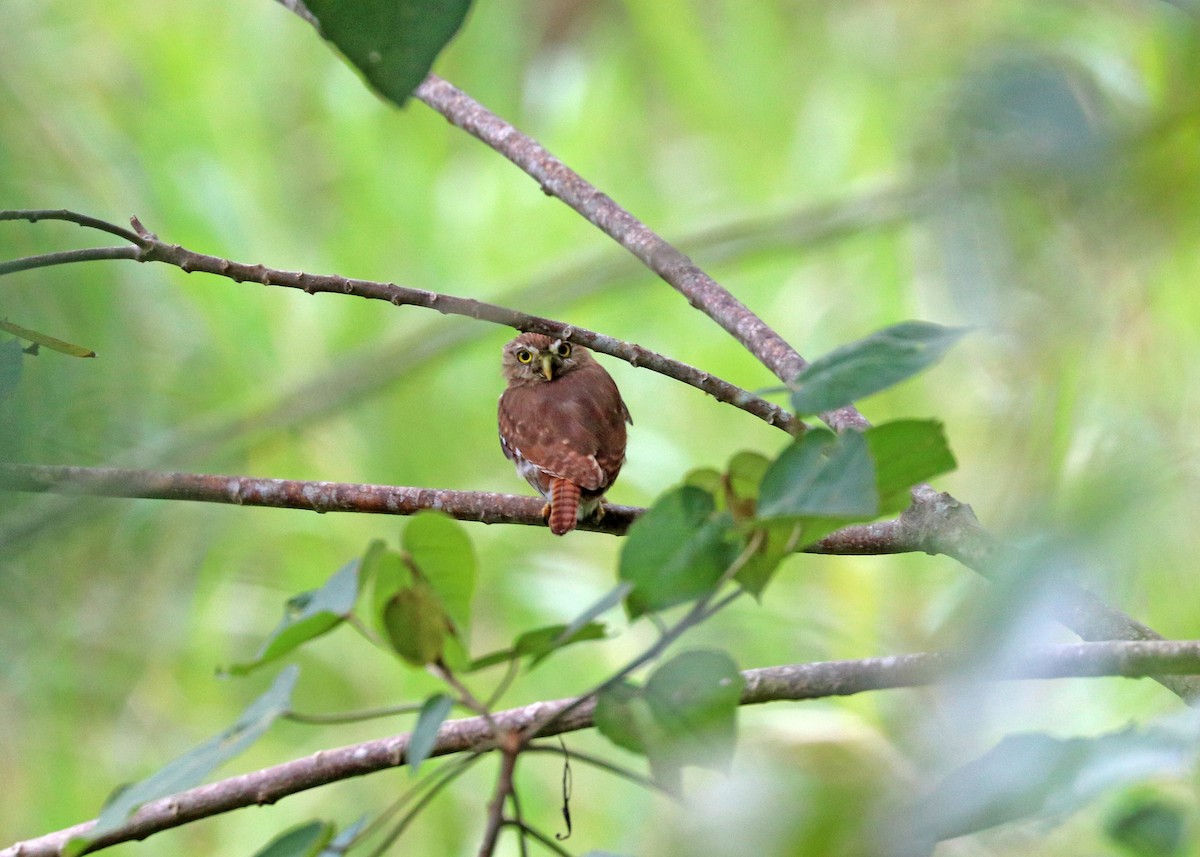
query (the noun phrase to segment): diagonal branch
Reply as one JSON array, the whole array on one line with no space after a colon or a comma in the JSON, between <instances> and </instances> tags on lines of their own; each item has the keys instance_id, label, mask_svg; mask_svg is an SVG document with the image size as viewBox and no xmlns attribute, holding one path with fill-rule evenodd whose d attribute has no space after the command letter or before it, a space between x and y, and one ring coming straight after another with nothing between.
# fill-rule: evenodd
<instances>
[{"instance_id":1,"label":"diagonal branch","mask_svg":"<svg viewBox=\"0 0 1200 857\"><path fill-rule=\"evenodd\" d=\"M0 211L0 220L64 220L129 237L138 247L118 256L107 255L95 258L126 258L141 262L162 262L179 268L186 273L203 272L242 282L298 289L312 295L321 292L349 295L388 302L396 306L415 306L562 338L688 384L792 434L803 432L804 424L789 412L747 391L713 375L631 343L593 331L481 301L388 283L273 269L259 264L243 263L192 251L179 245L168 244L140 226L136 235L115 225L66 210ZM12 261L16 271L80 260L61 253ZM79 251L85 255L102 251Z\"/></svg>"},{"instance_id":2,"label":"diagonal branch","mask_svg":"<svg viewBox=\"0 0 1200 857\"><path fill-rule=\"evenodd\" d=\"M1007 660L1001 665L973 665L950 653L921 653L859 660L806 663L746 670L741 705L804 700L948 682L1049 679L1105 676L1138 678L1153 674L1187 675L1200 673L1200 641L1082 643L1029 649L1021 658ZM306 757L206 785L146 804L121 827L94 843L93 850L136 839L246 806L271 804L289 795L342 780L404 765L410 738L409 733L322 751ZM449 721L441 727L431 755L442 756L494 747L494 731L482 716ZM58 857L69 839L86 833L95 823L91 821L0 849L0 857ZM493 714L497 727L515 733L577 702L574 698L540 702ZM555 721L546 731L549 736L593 727L594 703L586 702Z\"/></svg>"}]
</instances>

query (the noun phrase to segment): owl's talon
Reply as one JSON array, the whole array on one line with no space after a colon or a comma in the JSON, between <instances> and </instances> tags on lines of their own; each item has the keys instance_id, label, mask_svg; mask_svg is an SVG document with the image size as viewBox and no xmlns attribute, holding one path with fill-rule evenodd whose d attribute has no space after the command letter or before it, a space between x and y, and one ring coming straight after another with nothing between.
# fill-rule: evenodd
<instances>
[{"instance_id":1,"label":"owl's talon","mask_svg":"<svg viewBox=\"0 0 1200 857\"><path fill-rule=\"evenodd\" d=\"M552 508L551 504L547 501L542 508L541 513L541 517L543 518L544 522L548 522L549 520Z\"/></svg>"}]
</instances>

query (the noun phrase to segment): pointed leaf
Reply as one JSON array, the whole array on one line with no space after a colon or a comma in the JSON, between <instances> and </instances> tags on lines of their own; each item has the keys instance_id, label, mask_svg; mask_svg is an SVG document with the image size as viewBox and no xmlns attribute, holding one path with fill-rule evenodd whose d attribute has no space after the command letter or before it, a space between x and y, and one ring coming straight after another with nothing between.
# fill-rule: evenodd
<instances>
[{"instance_id":1,"label":"pointed leaf","mask_svg":"<svg viewBox=\"0 0 1200 857\"><path fill-rule=\"evenodd\" d=\"M404 530L402 545L440 600L445 612L453 621L460 635L465 636L470 625L471 609L476 580L476 562L470 539L464 527L457 521L439 512L424 511L411 518Z\"/></svg>"},{"instance_id":2,"label":"pointed leaf","mask_svg":"<svg viewBox=\"0 0 1200 857\"><path fill-rule=\"evenodd\" d=\"M382 617L387 639L393 649L402 659L415 666L424 666L437 661L442 655L451 626L436 594L428 584L420 581L396 593L384 608Z\"/></svg>"},{"instance_id":3,"label":"pointed leaf","mask_svg":"<svg viewBox=\"0 0 1200 857\"><path fill-rule=\"evenodd\" d=\"M879 507L874 464L863 434L853 431L838 435L822 430L811 430L787 448L771 465L762 479L759 500L758 516L760 520L788 520L810 516L859 519L876 516Z\"/></svg>"},{"instance_id":4,"label":"pointed leaf","mask_svg":"<svg viewBox=\"0 0 1200 857\"><path fill-rule=\"evenodd\" d=\"M737 734L737 711L745 681L731 658L725 652L714 650L698 650L682 653L658 667L649 678L643 692L656 721L669 739L671 754L679 764L692 764L722 770L726 769L732 759Z\"/></svg>"},{"instance_id":5,"label":"pointed leaf","mask_svg":"<svg viewBox=\"0 0 1200 857\"><path fill-rule=\"evenodd\" d=\"M400 106L425 77L438 54L462 25L471 0L356 0L352 4L335 0L305 0L305 4L319 22L322 35L337 47L377 91Z\"/></svg>"},{"instance_id":6,"label":"pointed leaf","mask_svg":"<svg viewBox=\"0 0 1200 857\"><path fill-rule=\"evenodd\" d=\"M255 857L318 857L332 838L334 831L334 826L331 822L315 820L297 826L279 835L255 854Z\"/></svg>"},{"instance_id":7,"label":"pointed leaf","mask_svg":"<svg viewBox=\"0 0 1200 857\"><path fill-rule=\"evenodd\" d=\"M733 524L728 512L717 512L713 496L693 486L682 486L663 495L631 528L622 549L619 570L620 580L631 582L634 586L626 600L626 608L632 618L649 611L660 610L698 597L708 591L722 575L736 556L736 547L727 541L726 536Z\"/></svg>"},{"instance_id":8,"label":"pointed leaf","mask_svg":"<svg viewBox=\"0 0 1200 857\"><path fill-rule=\"evenodd\" d=\"M278 658L307 642L332 630L350 615L356 603L359 590L359 561L356 557L345 565L329 579L321 589L309 591L296 596L287 602L283 619L267 639L254 659L231 667L229 673L241 675Z\"/></svg>"},{"instance_id":9,"label":"pointed leaf","mask_svg":"<svg viewBox=\"0 0 1200 857\"><path fill-rule=\"evenodd\" d=\"M898 420L873 427L865 432L865 439L875 464L877 488L880 499L880 514L900 512L910 504L910 490L912 486L955 469L956 462L948 446L942 424L935 420Z\"/></svg>"},{"instance_id":10,"label":"pointed leaf","mask_svg":"<svg viewBox=\"0 0 1200 857\"><path fill-rule=\"evenodd\" d=\"M793 409L800 415L821 413L839 408L905 380L937 362L951 346L968 331L963 328L950 328L926 322L908 321L884 329L866 338L841 347L814 361L794 379L793 386L799 387L792 395Z\"/></svg>"},{"instance_id":11,"label":"pointed leaf","mask_svg":"<svg viewBox=\"0 0 1200 857\"><path fill-rule=\"evenodd\" d=\"M232 726L167 765L144 780L121 789L103 808L95 826L83 836L72 839L64 849L66 857L79 854L89 843L120 826L143 804L199 785L216 769L245 750L261 736L276 718L290 709L290 698L300 671L293 665L283 670L276 678L270 689L249 706Z\"/></svg>"},{"instance_id":12,"label":"pointed leaf","mask_svg":"<svg viewBox=\"0 0 1200 857\"><path fill-rule=\"evenodd\" d=\"M417 722L410 736L406 759L412 774L416 774L421 763L428 758L434 747L440 727L454 706L454 698L446 694L439 693L428 698L422 706Z\"/></svg>"},{"instance_id":13,"label":"pointed leaf","mask_svg":"<svg viewBox=\"0 0 1200 857\"><path fill-rule=\"evenodd\" d=\"M571 626L561 624L548 626L523 633L516 638L513 645L509 648L488 654L472 661L468 670L473 671L527 656L531 658L531 666L535 665L557 650L574 643L606 638L606 627L600 623L590 622L572 630Z\"/></svg>"},{"instance_id":14,"label":"pointed leaf","mask_svg":"<svg viewBox=\"0 0 1200 857\"><path fill-rule=\"evenodd\" d=\"M76 357L85 358L93 358L97 356L95 351L64 341L6 321L0 321L0 329L20 338L57 352Z\"/></svg>"}]
</instances>

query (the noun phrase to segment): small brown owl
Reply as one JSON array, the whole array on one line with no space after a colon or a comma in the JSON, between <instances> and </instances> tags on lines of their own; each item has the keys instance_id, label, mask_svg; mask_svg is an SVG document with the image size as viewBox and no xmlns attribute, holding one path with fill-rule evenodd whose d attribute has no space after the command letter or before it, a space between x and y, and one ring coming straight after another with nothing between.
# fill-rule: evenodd
<instances>
[{"instance_id":1,"label":"small brown owl","mask_svg":"<svg viewBox=\"0 0 1200 857\"><path fill-rule=\"evenodd\" d=\"M541 334L523 332L503 348L503 372L508 384L499 401L499 436L504 455L515 463L517 471L548 501L547 520L553 534L563 535L598 509L605 493L616 479L625 460L626 422L633 422L612 378L593 358L589 349Z\"/></svg>"}]
</instances>

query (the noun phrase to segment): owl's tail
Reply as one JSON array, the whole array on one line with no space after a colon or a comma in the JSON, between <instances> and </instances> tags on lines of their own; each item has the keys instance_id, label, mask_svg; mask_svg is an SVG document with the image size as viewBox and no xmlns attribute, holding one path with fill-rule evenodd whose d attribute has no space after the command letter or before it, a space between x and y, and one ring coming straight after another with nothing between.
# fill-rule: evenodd
<instances>
[{"instance_id":1,"label":"owl's tail","mask_svg":"<svg viewBox=\"0 0 1200 857\"><path fill-rule=\"evenodd\" d=\"M548 522L551 532L557 535L563 535L576 527L581 494L580 486L566 479L559 477L554 477L550 487L550 511Z\"/></svg>"}]
</instances>

